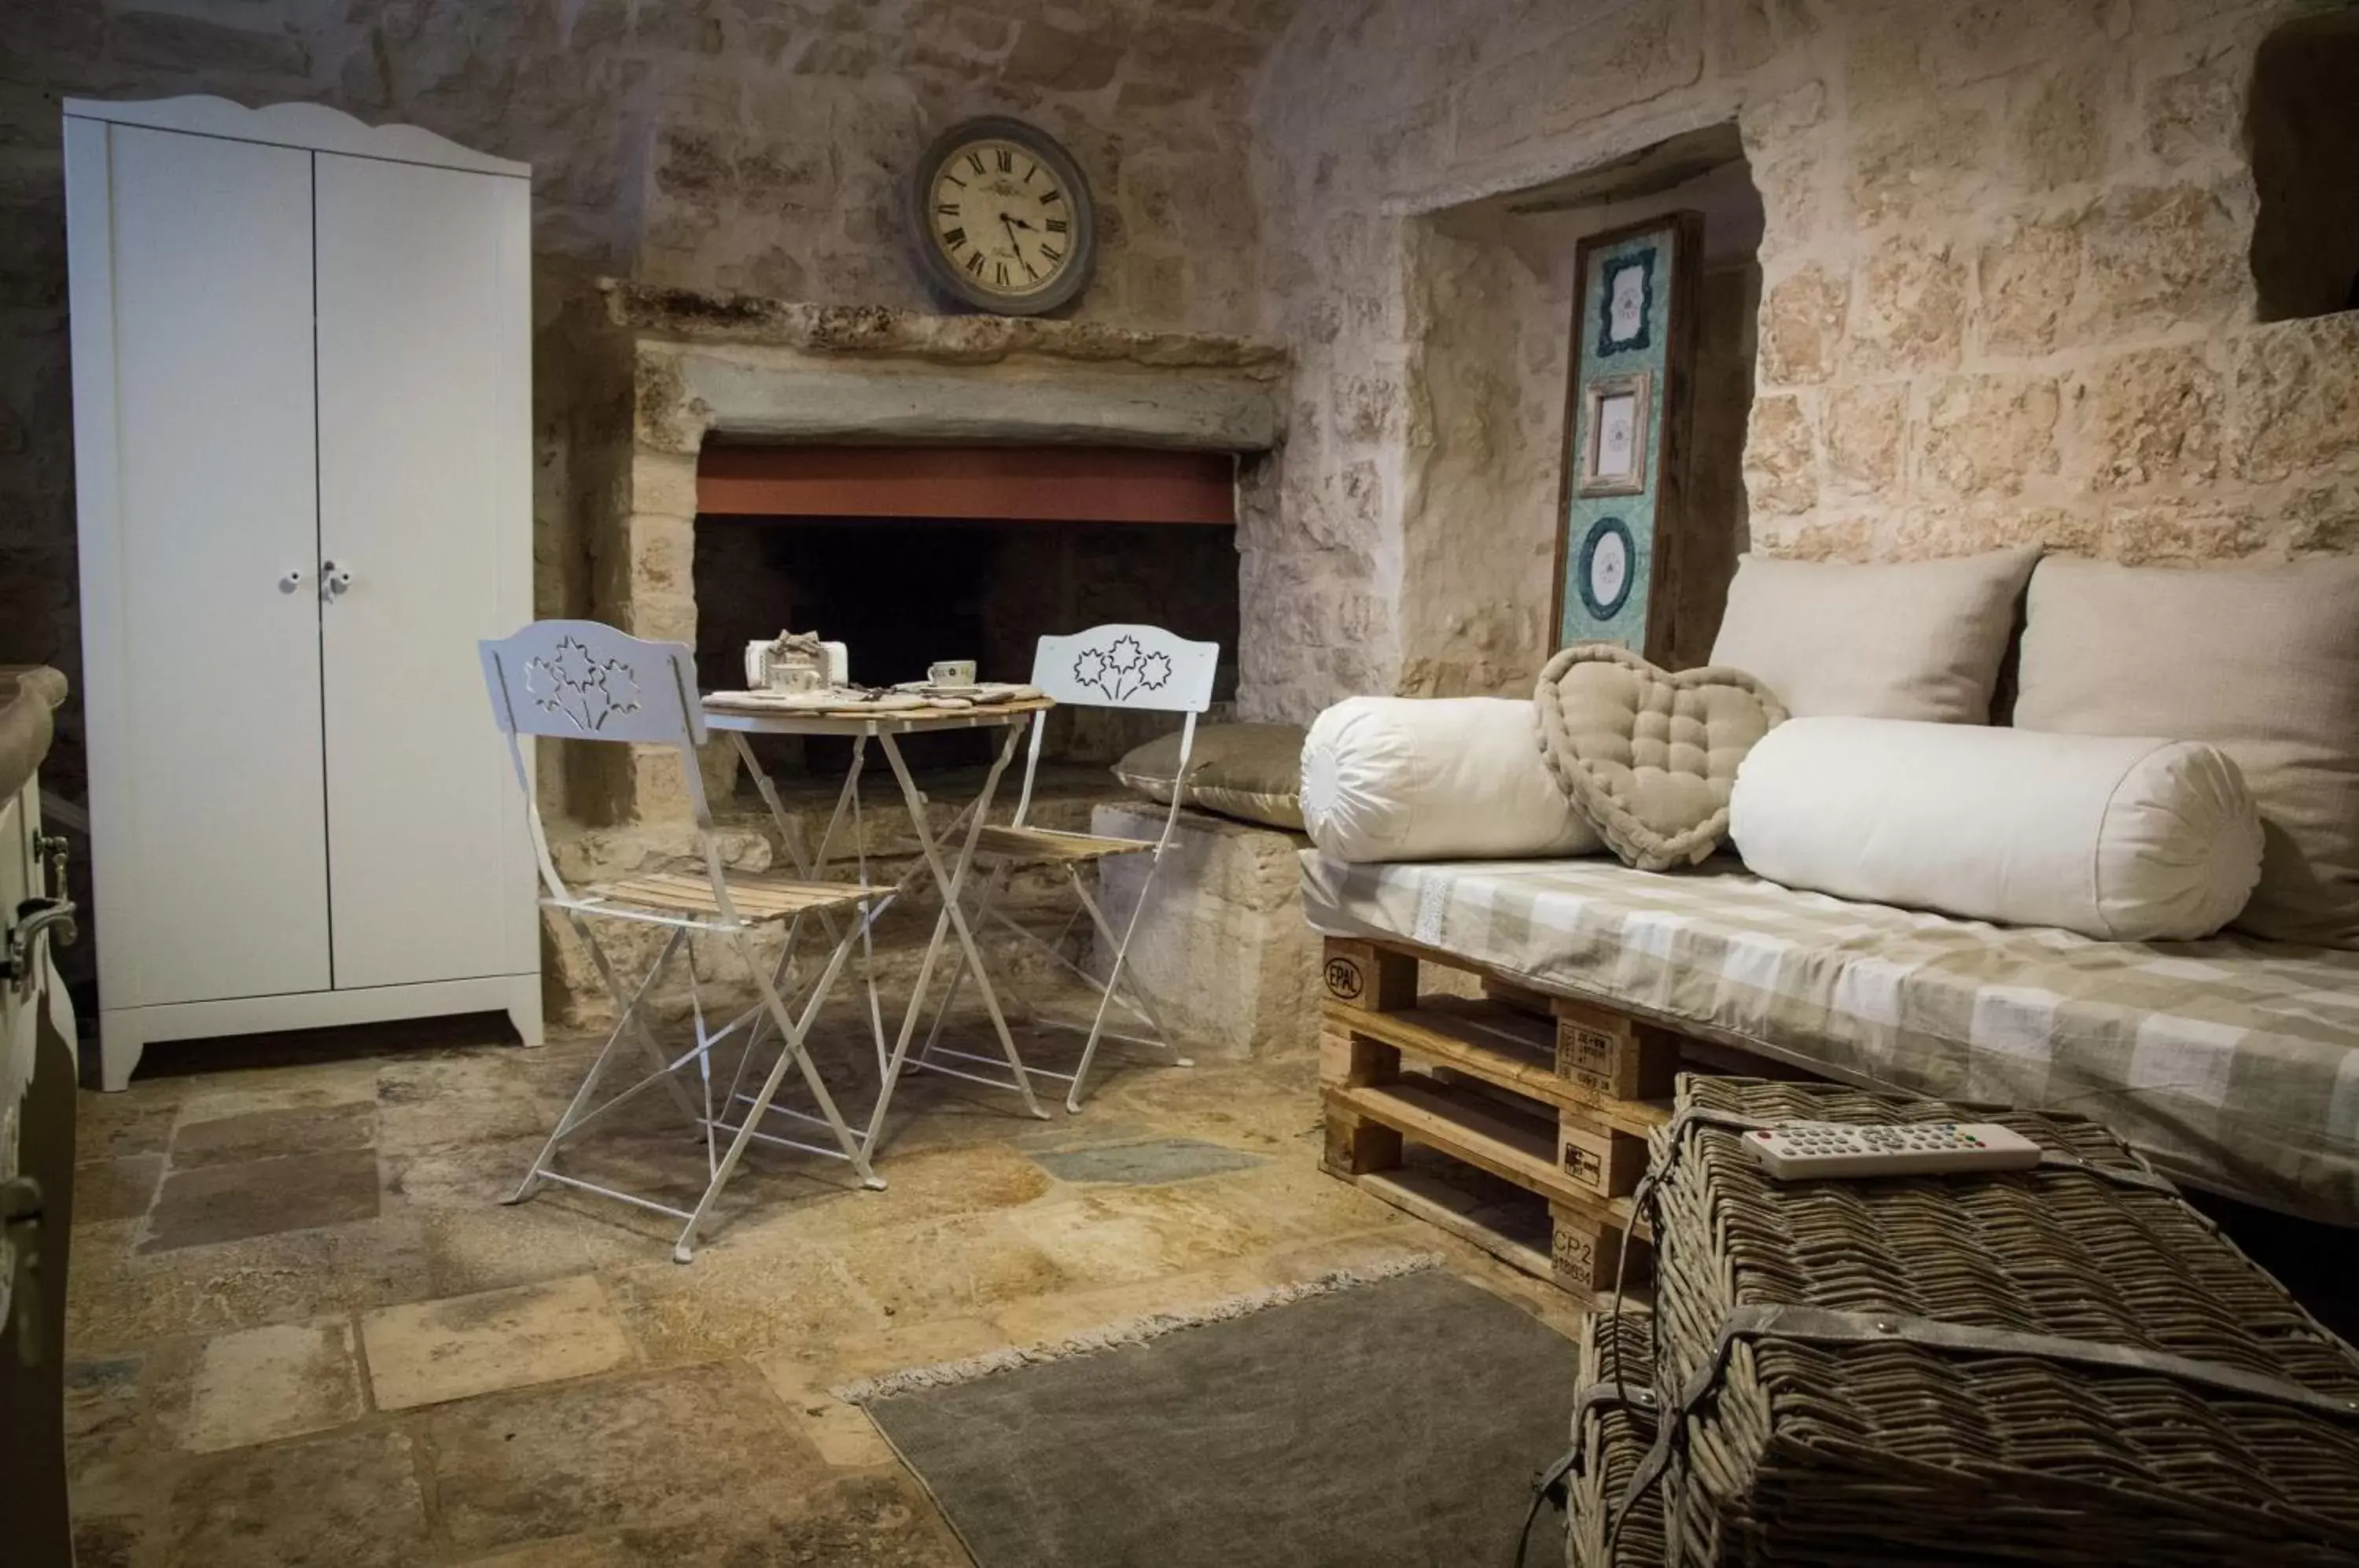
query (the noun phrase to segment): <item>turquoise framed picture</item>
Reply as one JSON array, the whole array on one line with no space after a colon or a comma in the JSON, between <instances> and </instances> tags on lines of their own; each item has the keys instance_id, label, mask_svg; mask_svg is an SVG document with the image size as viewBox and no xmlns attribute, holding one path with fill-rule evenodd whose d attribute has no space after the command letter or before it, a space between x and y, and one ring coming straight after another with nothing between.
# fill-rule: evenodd
<instances>
[{"instance_id":1,"label":"turquoise framed picture","mask_svg":"<svg viewBox=\"0 0 2359 1568\"><path fill-rule=\"evenodd\" d=\"M1551 649L1587 640L1611 640L1659 663L1669 647L1689 419L1693 298L1701 245L1701 214L1683 211L1582 239L1577 250L1551 626Z\"/></svg>"}]
</instances>

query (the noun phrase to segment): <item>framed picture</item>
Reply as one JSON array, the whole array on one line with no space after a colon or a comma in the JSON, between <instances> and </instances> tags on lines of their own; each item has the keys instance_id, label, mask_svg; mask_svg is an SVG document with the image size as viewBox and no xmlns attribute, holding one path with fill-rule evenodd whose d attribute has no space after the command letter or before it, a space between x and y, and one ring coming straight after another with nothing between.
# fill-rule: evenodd
<instances>
[{"instance_id":1,"label":"framed picture","mask_svg":"<svg viewBox=\"0 0 2359 1568\"><path fill-rule=\"evenodd\" d=\"M1549 645L1551 650L1588 639L1614 642L1660 663L1669 658L1677 594L1691 414L1694 321L1703 225L1701 213L1678 211L1582 238L1576 248Z\"/></svg>"},{"instance_id":2,"label":"framed picture","mask_svg":"<svg viewBox=\"0 0 2359 1568\"><path fill-rule=\"evenodd\" d=\"M1578 494L1583 496L1635 495L1646 491L1649 477L1647 464L1651 408L1652 376L1643 372L1595 379L1583 387L1577 484Z\"/></svg>"},{"instance_id":3,"label":"framed picture","mask_svg":"<svg viewBox=\"0 0 2359 1568\"><path fill-rule=\"evenodd\" d=\"M1659 247L1646 245L1606 261L1603 265L1597 351L1601 359L1626 352L1643 352L1651 346L1656 274Z\"/></svg>"}]
</instances>

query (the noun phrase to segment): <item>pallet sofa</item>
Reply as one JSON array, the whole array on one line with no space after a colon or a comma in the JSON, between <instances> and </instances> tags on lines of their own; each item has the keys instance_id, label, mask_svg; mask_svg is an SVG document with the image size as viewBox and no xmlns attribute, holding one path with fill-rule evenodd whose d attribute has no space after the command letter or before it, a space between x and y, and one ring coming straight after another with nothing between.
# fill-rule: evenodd
<instances>
[{"instance_id":1,"label":"pallet sofa","mask_svg":"<svg viewBox=\"0 0 2359 1568\"><path fill-rule=\"evenodd\" d=\"M1666 1118L1676 1073L1696 1068L1795 1077L2093 1116L2180 1181L2334 1224L2359 1224L2359 953L2267 942L2232 933L2191 943L2106 942L2049 929L2004 927L1788 890L1720 859L1681 873L1648 873L1599 859L1349 865L1310 851L1302 854L1304 913L1323 940L1321 1073L1329 1171L1572 1291L1599 1290L1642 1277L1646 1239L1628 1200L1645 1169L1645 1134ZM1419 964L1475 977L1481 996L1419 995Z\"/></svg>"}]
</instances>

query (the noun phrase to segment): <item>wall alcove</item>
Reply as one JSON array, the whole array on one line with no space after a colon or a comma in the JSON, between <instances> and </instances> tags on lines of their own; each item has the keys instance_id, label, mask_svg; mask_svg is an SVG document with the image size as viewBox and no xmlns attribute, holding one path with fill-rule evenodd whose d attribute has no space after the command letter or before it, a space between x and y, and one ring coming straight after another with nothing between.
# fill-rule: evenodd
<instances>
[{"instance_id":1,"label":"wall alcove","mask_svg":"<svg viewBox=\"0 0 2359 1568\"><path fill-rule=\"evenodd\" d=\"M2269 37L2256 53L2247 108L2246 133L2258 205L2250 255L2260 321L2277 321L2359 309L2359 10L2347 10L2290 21Z\"/></svg>"}]
</instances>

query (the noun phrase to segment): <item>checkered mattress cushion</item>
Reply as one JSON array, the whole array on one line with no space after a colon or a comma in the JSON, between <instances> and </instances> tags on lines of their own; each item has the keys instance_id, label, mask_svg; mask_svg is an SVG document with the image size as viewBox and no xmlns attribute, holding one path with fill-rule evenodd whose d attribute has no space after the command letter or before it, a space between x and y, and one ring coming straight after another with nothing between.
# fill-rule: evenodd
<instances>
[{"instance_id":1,"label":"checkered mattress cushion","mask_svg":"<svg viewBox=\"0 0 2359 1568\"><path fill-rule=\"evenodd\" d=\"M2359 1225L2359 953L2276 944L2232 934L2197 942L2114 943L2051 929L2003 927L1780 888L1719 860L1685 872L1643 873L1601 859L1351 866L1303 852L1306 916L1324 934L1393 937L1527 979L1542 990L1594 999L1703 1036L1745 1045L1854 1085L2091 1116L2179 1179L2327 1221Z\"/></svg>"}]
</instances>

